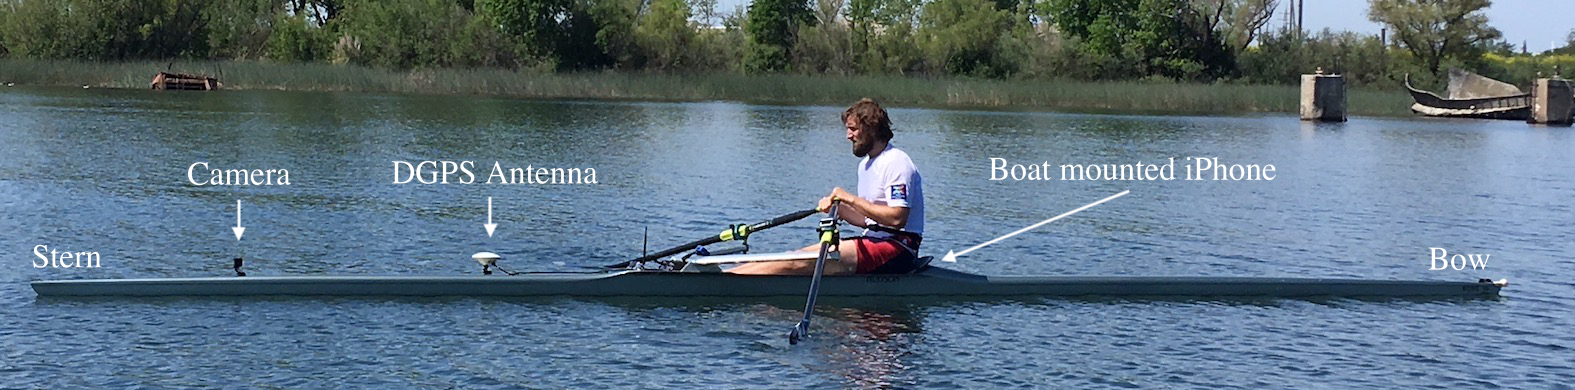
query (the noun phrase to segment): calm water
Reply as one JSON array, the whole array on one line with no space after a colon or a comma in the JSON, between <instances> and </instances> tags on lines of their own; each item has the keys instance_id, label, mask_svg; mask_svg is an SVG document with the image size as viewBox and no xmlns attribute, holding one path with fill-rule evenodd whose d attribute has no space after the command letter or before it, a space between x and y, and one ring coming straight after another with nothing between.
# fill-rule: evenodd
<instances>
[{"instance_id":1,"label":"calm water","mask_svg":"<svg viewBox=\"0 0 1575 390\"><path fill-rule=\"evenodd\" d=\"M655 248L706 236L723 226L806 208L833 186L855 186L854 161L837 119L841 107L779 107L732 104L549 102L482 98L257 92L188 93L18 88L0 92L0 336L0 387L340 387L509 388L658 387L1275 387L1560 387L1575 378L1575 260L1575 131L1507 122L1354 119L1346 124L1310 125L1288 117L1163 117L893 109L897 138L923 171L929 211L926 251L933 255L973 245L1123 190L1132 194L964 257L955 268L988 274L1312 276L1444 280L1511 279L1502 299L1466 301L1177 301L1069 300L832 302L819 310L816 340L791 348L784 340L802 305L801 300L353 299L273 299L39 300L26 283L40 279L223 276L230 257L245 255L252 275L474 273L471 252L494 250L516 269L567 270L638 256L645 227ZM1036 182L989 181L990 157L1021 163L1130 164L1193 155L1239 164L1274 164L1274 181ZM394 161L469 160L484 166L594 168L598 185L393 185ZM288 169L290 186L198 187L186 183L186 167L201 160L214 168ZM41 269L32 267L34 246L101 253L102 269ZM1491 255L1485 271L1429 271L1429 247ZM813 222L803 222L756 236L756 248L787 249L813 241ZM246 235L238 245L231 230L236 199L242 200ZM494 201L495 238L484 233L487 196Z\"/></svg>"}]
</instances>

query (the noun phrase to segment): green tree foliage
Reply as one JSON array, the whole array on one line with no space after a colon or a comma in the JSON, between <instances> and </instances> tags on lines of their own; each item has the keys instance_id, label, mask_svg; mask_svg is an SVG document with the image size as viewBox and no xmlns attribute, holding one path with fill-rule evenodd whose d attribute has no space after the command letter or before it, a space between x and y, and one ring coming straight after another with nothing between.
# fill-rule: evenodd
<instances>
[{"instance_id":1,"label":"green tree foliage","mask_svg":"<svg viewBox=\"0 0 1575 390\"><path fill-rule=\"evenodd\" d=\"M747 72L774 72L786 70L790 61L796 33L801 25L813 25L816 21L813 13L804 0L755 0L749 5L748 15L744 25L747 40L744 63Z\"/></svg>"},{"instance_id":2,"label":"green tree foliage","mask_svg":"<svg viewBox=\"0 0 1575 390\"><path fill-rule=\"evenodd\" d=\"M740 11L735 14L724 14L716 10L717 4L715 0L697 0L692 5L695 9L694 14L701 23L701 27L695 36L693 53L690 69L709 72L726 71L738 71L743 56L746 39L740 25L744 12Z\"/></svg>"},{"instance_id":3,"label":"green tree foliage","mask_svg":"<svg viewBox=\"0 0 1575 390\"><path fill-rule=\"evenodd\" d=\"M1154 74L1180 80L1211 80L1227 76L1234 71L1234 58L1215 32L1206 24L1201 15L1184 0L1142 0L1139 5L1138 27L1133 36L1133 50L1146 60L1146 74Z\"/></svg>"},{"instance_id":4,"label":"green tree foliage","mask_svg":"<svg viewBox=\"0 0 1575 390\"><path fill-rule=\"evenodd\" d=\"M1321 68L1330 73L1343 74L1350 85L1381 88L1399 88L1405 71L1394 72L1390 70L1398 62L1402 62L1406 58L1386 51L1377 36L1361 34L1346 31L1336 32L1325 29L1319 33L1309 36L1284 30L1262 36L1258 45L1244 50L1239 59L1242 81L1263 84L1284 84L1288 80L1299 80L1300 76Z\"/></svg>"},{"instance_id":5,"label":"green tree foliage","mask_svg":"<svg viewBox=\"0 0 1575 390\"><path fill-rule=\"evenodd\" d=\"M1080 40L1079 44L1091 54L1110 56L1122 54L1128 39L1128 34L1136 24L1134 13L1139 0L1114 0L1110 1L1090 0L1050 0L1046 6L1052 19L1061 32Z\"/></svg>"},{"instance_id":6,"label":"green tree foliage","mask_svg":"<svg viewBox=\"0 0 1575 390\"><path fill-rule=\"evenodd\" d=\"M867 38L868 46L857 60L861 70L866 73L907 74L922 71L924 54L916 39L920 12L921 0L879 0L874 10L874 25L869 27L870 32Z\"/></svg>"},{"instance_id":7,"label":"green tree foliage","mask_svg":"<svg viewBox=\"0 0 1575 390\"><path fill-rule=\"evenodd\" d=\"M721 27L704 29L698 35L700 50L697 68L701 69L717 71L723 70L737 72L744 72L743 63L748 40L743 28L744 20L747 16L747 8L740 4L735 6L735 10L731 12L714 12L721 23Z\"/></svg>"},{"instance_id":8,"label":"green tree foliage","mask_svg":"<svg viewBox=\"0 0 1575 390\"><path fill-rule=\"evenodd\" d=\"M1193 6L1205 22L1207 30L1216 32L1232 53L1239 53L1256 40L1259 31L1271 18L1279 3L1275 0L1192 0Z\"/></svg>"},{"instance_id":9,"label":"green tree foliage","mask_svg":"<svg viewBox=\"0 0 1575 390\"><path fill-rule=\"evenodd\" d=\"M525 55L554 64L559 69L577 69L605 67L612 64L613 60L603 48L598 39L603 30L596 16L608 16L602 11L615 11L616 8L598 7L598 2L607 0L477 0L474 4L477 13L499 29L503 35L520 44Z\"/></svg>"},{"instance_id":10,"label":"green tree foliage","mask_svg":"<svg viewBox=\"0 0 1575 390\"><path fill-rule=\"evenodd\" d=\"M1190 3L1184 0L1050 0L1047 6L1052 19L1063 32L1078 40L1079 54L1091 58L1093 64L1101 69L1098 78L1129 78L1152 74L1177 79L1202 80L1218 78L1230 74L1235 64L1229 50L1224 47L1220 37Z\"/></svg>"},{"instance_id":11,"label":"green tree foliage","mask_svg":"<svg viewBox=\"0 0 1575 390\"><path fill-rule=\"evenodd\" d=\"M573 17L574 0L478 0L476 5L483 15L499 26L505 35L518 37L525 45L526 52L532 55L542 57L551 57L557 54L558 48L567 38L568 34L562 23Z\"/></svg>"},{"instance_id":12,"label":"green tree foliage","mask_svg":"<svg viewBox=\"0 0 1575 390\"><path fill-rule=\"evenodd\" d=\"M1575 30L1569 46L1536 56L1521 55L1515 46L1502 41L1482 14L1489 0L1371 0L1370 18L1385 24L1403 49L1388 49L1372 35L1327 31L1309 36L1297 30L1260 34L1282 0L755 0L731 13L717 13L714 0L0 0L0 54L7 57L104 61L173 58L250 59L345 63L396 69L452 67L523 67L572 71L616 67L623 70L665 72L797 72L815 74L959 75L996 78L1161 79L1207 81L1225 78L1252 83L1292 83L1316 66L1346 75L1352 85L1395 89L1408 72L1419 86L1436 87L1445 68L1458 66L1517 83L1575 59Z\"/></svg>"},{"instance_id":13,"label":"green tree foliage","mask_svg":"<svg viewBox=\"0 0 1575 390\"><path fill-rule=\"evenodd\" d=\"M597 28L594 34L594 43L610 62L616 65L628 68L638 68L644 65L644 53L640 51L635 32L637 18L645 1L641 0L591 0L586 13L595 21Z\"/></svg>"},{"instance_id":14,"label":"green tree foliage","mask_svg":"<svg viewBox=\"0 0 1575 390\"><path fill-rule=\"evenodd\" d=\"M400 69L423 67L437 67L518 66L518 43L502 35L500 31L454 2L435 0L368 0L351 2L335 22L341 34L337 36L336 49L350 62L367 65ZM327 33L328 29L315 29L319 37Z\"/></svg>"},{"instance_id":15,"label":"green tree foliage","mask_svg":"<svg viewBox=\"0 0 1575 390\"><path fill-rule=\"evenodd\" d=\"M648 54L647 67L659 71L670 71L687 65L693 55L690 54L696 35L695 29L688 24L691 10L685 0L651 0L649 12L641 18L636 31L640 44Z\"/></svg>"},{"instance_id":16,"label":"green tree foliage","mask_svg":"<svg viewBox=\"0 0 1575 390\"><path fill-rule=\"evenodd\" d=\"M268 50L267 45L276 19L284 13L282 3L272 0L235 0L233 1L216 1L202 10L208 25L211 54L214 58L241 59L254 59L264 57Z\"/></svg>"},{"instance_id":17,"label":"green tree foliage","mask_svg":"<svg viewBox=\"0 0 1575 390\"><path fill-rule=\"evenodd\" d=\"M1466 62L1477 62L1486 50L1485 44L1501 37L1500 32L1487 24L1487 17L1483 11L1493 3L1489 0L1371 0L1368 19L1387 26L1396 40L1412 54L1424 69L1436 76L1441 75L1443 63L1447 60Z\"/></svg>"},{"instance_id":18,"label":"green tree foliage","mask_svg":"<svg viewBox=\"0 0 1575 390\"><path fill-rule=\"evenodd\" d=\"M949 73L990 77L1000 77L1015 71L1015 66L1002 57L997 43L1006 33L1011 21L1011 12L997 8L997 3L992 0L935 0L925 4L921 16L919 33L921 44L932 64Z\"/></svg>"},{"instance_id":19,"label":"green tree foliage","mask_svg":"<svg viewBox=\"0 0 1575 390\"><path fill-rule=\"evenodd\" d=\"M596 35L601 28L599 23L590 12L593 2L599 0L576 0L571 4L568 15L559 21L558 28L562 35L556 46L553 57L560 69L568 70L605 68L614 64L612 59L597 43Z\"/></svg>"},{"instance_id":20,"label":"green tree foliage","mask_svg":"<svg viewBox=\"0 0 1575 390\"><path fill-rule=\"evenodd\" d=\"M61 1L24 1L5 4L10 10L0 31L0 41L5 41L8 49L18 55L34 58L108 60L183 58L205 58L209 55L206 24L200 11L206 2L167 0L65 0Z\"/></svg>"},{"instance_id":21,"label":"green tree foliage","mask_svg":"<svg viewBox=\"0 0 1575 390\"><path fill-rule=\"evenodd\" d=\"M817 0L814 16L817 24L799 27L791 52L793 68L800 72L816 74L827 74L846 75L854 72L854 50L852 46L852 34L848 27L835 21L843 4L843 0Z\"/></svg>"},{"instance_id":22,"label":"green tree foliage","mask_svg":"<svg viewBox=\"0 0 1575 390\"><path fill-rule=\"evenodd\" d=\"M280 14L273 23L272 33L267 41L267 49L268 57L277 61L288 62L306 62L315 61L327 58L330 48L329 36L320 29L310 25L304 16L288 16Z\"/></svg>"},{"instance_id":23,"label":"green tree foliage","mask_svg":"<svg viewBox=\"0 0 1575 390\"><path fill-rule=\"evenodd\" d=\"M883 0L848 0L843 13L853 39L852 44L852 51L856 53L864 53L870 48L870 37L876 32L877 12L882 6Z\"/></svg>"}]
</instances>

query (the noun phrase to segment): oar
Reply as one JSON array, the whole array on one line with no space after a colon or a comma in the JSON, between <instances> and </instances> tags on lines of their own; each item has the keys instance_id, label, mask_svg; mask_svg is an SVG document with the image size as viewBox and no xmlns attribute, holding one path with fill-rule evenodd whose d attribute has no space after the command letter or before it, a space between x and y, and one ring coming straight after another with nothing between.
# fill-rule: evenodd
<instances>
[{"instance_id":1,"label":"oar","mask_svg":"<svg viewBox=\"0 0 1575 390\"><path fill-rule=\"evenodd\" d=\"M790 344L796 345L799 340L807 336L811 318L825 265L828 260L840 261L840 253L837 247L840 242L840 229L838 224L837 201L833 199L828 218L821 219L819 228L821 247L814 267L803 319L794 327L789 336Z\"/></svg>"},{"instance_id":2,"label":"oar","mask_svg":"<svg viewBox=\"0 0 1575 390\"><path fill-rule=\"evenodd\" d=\"M633 264L654 260L693 250L697 247L727 241L745 239L749 234L802 219L817 212L815 209L798 211L749 225L735 225L717 235L687 243L631 260L602 267L609 269L616 269L627 268Z\"/></svg>"}]
</instances>

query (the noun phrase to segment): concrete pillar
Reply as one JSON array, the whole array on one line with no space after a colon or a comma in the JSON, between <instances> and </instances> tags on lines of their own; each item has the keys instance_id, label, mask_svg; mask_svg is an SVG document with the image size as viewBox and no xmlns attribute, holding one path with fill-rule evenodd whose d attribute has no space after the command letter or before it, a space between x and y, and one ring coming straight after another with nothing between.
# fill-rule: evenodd
<instances>
[{"instance_id":1,"label":"concrete pillar","mask_svg":"<svg viewBox=\"0 0 1575 390\"><path fill-rule=\"evenodd\" d=\"M1325 75L1320 66L1314 74L1302 74L1300 105L1300 116L1301 120L1317 121L1340 122L1346 121L1346 109L1347 103L1345 83L1342 75Z\"/></svg>"},{"instance_id":2,"label":"concrete pillar","mask_svg":"<svg viewBox=\"0 0 1575 390\"><path fill-rule=\"evenodd\" d=\"M1529 123L1538 124L1559 124L1568 125L1572 123L1572 110L1575 110L1575 95L1572 91L1571 81L1558 78L1553 79L1545 78L1539 78L1534 83L1533 87L1532 112L1528 120Z\"/></svg>"}]
</instances>

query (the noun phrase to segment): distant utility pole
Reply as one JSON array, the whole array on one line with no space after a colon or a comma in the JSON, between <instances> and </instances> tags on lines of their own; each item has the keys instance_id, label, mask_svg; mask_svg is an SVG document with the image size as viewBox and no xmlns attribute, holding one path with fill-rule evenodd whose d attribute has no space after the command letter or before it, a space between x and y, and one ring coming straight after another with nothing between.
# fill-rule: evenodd
<instances>
[{"instance_id":1,"label":"distant utility pole","mask_svg":"<svg viewBox=\"0 0 1575 390\"><path fill-rule=\"evenodd\" d=\"M1305 35L1305 31L1303 22L1303 18L1305 10L1305 5L1304 0L1297 0L1297 30L1299 34Z\"/></svg>"},{"instance_id":2,"label":"distant utility pole","mask_svg":"<svg viewBox=\"0 0 1575 390\"><path fill-rule=\"evenodd\" d=\"M1285 15L1285 25L1297 39L1303 39L1305 36L1302 16L1305 10L1304 0L1289 0L1287 3L1287 9Z\"/></svg>"},{"instance_id":3,"label":"distant utility pole","mask_svg":"<svg viewBox=\"0 0 1575 390\"><path fill-rule=\"evenodd\" d=\"M1293 37L1296 36L1295 30L1297 29L1295 20L1296 8L1296 4L1294 0L1287 2L1287 8L1284 15L1284 25L1286 32L1292 34Z\"/></svg>"},{"instance_id":4,"label":"distant utility pole","mask_svg":"<svg viewBox=\"0 0 1575 390\"><path fill-rule=\"evenodd\" d=\"M1381 50L1379 60L1381 69L1388 69L1388 52L1389 46L1387 42L1387 28L1385 27L1380 29L1380 44Z\"/></svg>"}]
</instances>

